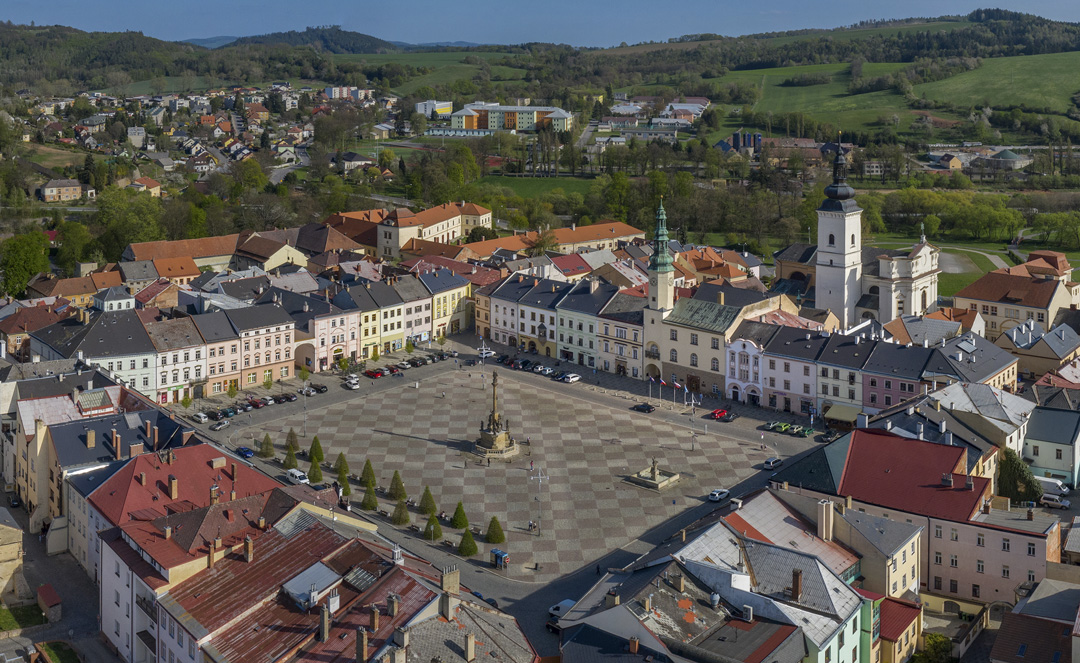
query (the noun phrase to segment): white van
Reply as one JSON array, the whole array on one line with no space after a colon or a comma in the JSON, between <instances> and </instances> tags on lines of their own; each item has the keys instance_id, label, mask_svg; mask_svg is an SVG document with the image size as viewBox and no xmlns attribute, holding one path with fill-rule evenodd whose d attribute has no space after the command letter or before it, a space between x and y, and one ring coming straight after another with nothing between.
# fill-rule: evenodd
<instances>
[{"instance_id":1,"label":"white van","mask_svg":"<svg viewBox=\"0 0 1080 663\"><path fill-rule=\"evenodd\" d=\"M309 480L306 474L300 470L293 468L295 469L290 469L285 473L288 480L295 484L308 484Z\"/></svg>"},{"instance_id":2,"label":"white van","mask_svg":"<svg viewBox=\"0 0 1080 663\"><path fill-rule=\"evenodd\" d=\"M1069 492L1069 487L1057 478L1035 476L1035 478L1041 485L1045 493L1057 495L1067 495Z\"/></svg>"}]
</instances>

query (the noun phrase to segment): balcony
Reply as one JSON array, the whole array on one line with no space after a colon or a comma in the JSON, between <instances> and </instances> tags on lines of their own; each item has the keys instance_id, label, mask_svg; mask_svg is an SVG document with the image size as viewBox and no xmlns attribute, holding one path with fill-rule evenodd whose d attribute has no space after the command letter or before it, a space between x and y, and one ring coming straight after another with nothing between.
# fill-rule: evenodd
<instances>
[{"instance_id":1,"label":"balcony","mask_svg":"<svg viewBox=\"0 0 1080 663\"><path fill-rule=\"evenodd\" d=\"M156 624L156 617L157 611L153 600L143 596L136 595L135 600L137 606Z\"/></svg>"},{"instance_id":2,"label":"balcony","mask_svg":"<svg viewBox=\"0 0 1080 663\"><path fill-rule=\"evenodd\" d=\"M660 360L661 356L659 350L646 350L644 353L645 357L649 359Z\"/></svg>"}]
</instances>

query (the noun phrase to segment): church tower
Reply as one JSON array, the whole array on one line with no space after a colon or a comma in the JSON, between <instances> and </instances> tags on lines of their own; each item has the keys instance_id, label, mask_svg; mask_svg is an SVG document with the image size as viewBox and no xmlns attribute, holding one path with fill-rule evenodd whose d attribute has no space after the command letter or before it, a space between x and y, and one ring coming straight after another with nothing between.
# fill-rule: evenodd
<instances>
[{"instance_id":1,"label":"church tower","mask_svg":"<svg viewBox=\"0 0 1080 663\"><path fill-rule=\"evenodd\" d=\"M816 256L816 308L829 309L838 317L841 329L846 329L857 323L855 319L855 306L861 295L862 258L861 211L854 199L855 191L847 182L847 160L839 148L834 164L832 184L825 189L826 199L817 211L818 217L818 238Z\"/></svg>"},{"instance_id":2,"label":"church tower","mask_svg":"<svg viewBox=\"0 0 1080 663\"><path fill-rule=\"evenodd\" d=\"M645 312L645 316L650 319L649 325L661 321L669 314L674 304L674 272L673 261L668 248L669 238L666 223L666 213L662 201L656 213L656 221L653 244L653 252L648 266L649 286L649 297Z\"/></svg>"}]
</instances>

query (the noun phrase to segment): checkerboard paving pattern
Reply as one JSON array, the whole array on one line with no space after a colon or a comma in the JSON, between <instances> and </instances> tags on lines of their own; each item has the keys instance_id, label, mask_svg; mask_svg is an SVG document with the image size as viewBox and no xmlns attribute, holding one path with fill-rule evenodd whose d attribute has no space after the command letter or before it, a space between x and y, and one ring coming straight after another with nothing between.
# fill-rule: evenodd
<instances>
[{"instance_id":1,"label":"checkerboard paving pattern","mask_svg":"<svg viewBox=\"0 0 1080 663\"><path fill-rule=\"evenodd\" d=\"M410 497L418 500L425 486L429 486L440 509L452 514L458 500L463 502L471 523L485 529L491 516L497 515L509 540L499 547L510 551L512 577L544 582L571 572L634 540L651 528L698 503L711 488L732 486L756 473L751 464L760 460L747 446L713 435L699 435L693 452L689 431L643 415L582 402L553 382L551 390L516 380L512 372L500 371L499 399L501 412L518 442L532 441L510 462L493 460L489 467L470 452L491 406L491 372L469 374L461 370L419 384L402 380L401 387L307 413L308 440L300 440L305 449L316 432L329 462L344 450L353 474L359 474L366 458L371 460L381 487L388 488L395 469L400 472ZM655 456L663 468L672 468L683 475L678 485L659 493L629 485L623 477L648 467ZM275 423L301 431L304 420L296 415ZM526 531L529 520L542 522L542 536ZM549 478L539 489L537 480L529 480L540 467ZM444 524L444 535L456 543L460 534ZM393 504L385 499L380 507L392 512ZM422 524L421 515L413 513L413 524ZM477 537L483 556L489 548ZM354 501L360 501L359 489L354 486Z\"/></svg>"}]
</instances>

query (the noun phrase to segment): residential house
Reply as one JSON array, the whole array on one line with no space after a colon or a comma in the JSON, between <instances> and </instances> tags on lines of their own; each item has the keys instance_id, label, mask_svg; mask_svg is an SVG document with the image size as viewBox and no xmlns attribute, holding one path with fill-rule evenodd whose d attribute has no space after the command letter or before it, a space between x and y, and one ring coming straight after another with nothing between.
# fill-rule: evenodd
<instances>
[{"instance_id":1,"label":"residential house","mask_svg":"<svg viewBox=\"0 0 1080 663\"><path fill-rule=\"evenodd\" d=\"M992 492L988 479L967 475L966 449L923 441L906 439L885 431L858 429L825 447L821 447L776 473L769 484L783 500L788 492L845 502L845 507L876 516L920 526L928 533L920 558L922 562L920 595L928 610L942 611L944 600L959 600L983 603L1011 599L1014 587L1025 580L1035 583L1045 577L1047 564L1060 561L1060 521L1032 511L994 509L991 504Z\"/></svg>"},{"instance_id":2,"label":"residential house","mask_svg":"<svg viewBox=\"0 0 1080 663\"><path fill-rule=\"evenodd\" d=\"M404 305L403 313L406 344L411 343L415 346L421 343L430 343L433 337L433 319L434 311L432 294L418 276L410 273L400 276L388 277L387 282L395 291L401 299Z\"/></svg>"},{"instance_id":3,"label":"residential house","mask_svg":"<svg viewBox=\"0 0 1080 663\"><path fill-rule=\"evenodd\" d=\"M563 109L549 106L508 106L487 102L467 103L463 109L451 114L451 125L453 129L500 131L535 131L548 126L555 132L571 131L573 123L573 116Z\"/></svg>"},{"instance_id":4,"label":"residential house","mask_svg":"<svg viewBox=\"0 0 1080 663\"><path fill-rule=\"evenodd\" d=\"M644 379L644 309L646 301L644 293L638 290L624 290L619 291L604 307L600 313L597 331L597 367L601 370L636 379Z\"/></svg>"},{"instance_id":5,"label":"residential house","mask_svg":"<svg viewBox=\"0 0 1080 663\"><path fill-rule=\"evenodd\" d=\"M177 306L179 297L179 285L166 278L159 278L135 293L134 298L136 308L143 310L154 308L166 310Z\"/></svg>"},{"instance_id":6,"label":"residential house","mask_svg":"<svg viewBox=\"0 0 1080 663\"><path fill-rule=\"evenodd\" d=\"M145 323L146 330L156 350L155 371L158 375L155 385L155 401L162 404L179 403L188 398L200 398L204 396L204 387L206 383L207 367L206 344L190 316L150 322Z\"/></svg>"},{"instance_id":7,"label":"residential house","mask_svg":"<svg viewBox=\"0 0 1080 663\"><path fill-rule=\"evenodd\" d=\"M456 274L453 270L439 269L418 274L419 280L431 295L431 332L434 339L460 333L471 326L468 303L470 284L468 280Z\"/></svg>"},{"instance_id":8,"label":"residential house","mask_svg":"<svg viewBox=\"0 0 1080 663\"><path fill-rule=\"evenodd\" d=\"M556 308L559 325L558 356L560 360L586 367L596 370L599 348L597 334L597 329L600 324L599 316L606 306L619 293L619 288L610 284L602 283L595 279L586 279L575 283L557 303Z\"/></svg>"},{"instance_id":9,"label":"residential house","mask_svg":"<svg viewBox=\"0 0 1080 663\"><path fill-rule=\"evenodd\" d=\"M1030 378L1035 378L1049 372L1056 371L1076 358L1080 355L1080 335L1071 327L1063 323L1048 332L1036 320L1027 320L1005 331L997 337L995 344L1007 351L1018 359L1018 372Z\"/></svg>"},{"instance_id":10,"label":"residential house","mask_svg":"<svg viewBox=\"0 0 1080 663\"><path fill-rule=\"evenodd\" d=\"M297 332L296 363L313 373L329 370L342 358L358 359L363 345L359 314L329 301L324 297L318 297L270 286L255 301L260 304L275 304L283 308L294 321Z\"/></svg>"},{"instance_id":11,"label":"residential house","mask_svg":"<svg viewBox=\"0 0 1080 663\"><path fill-rule=\"evenodd\" d=\"M56 309L60 307L38 305L19 308L13 313L0 321L0 342L3 346L3 356L14 362L32 361L33 356L31 350L30 333L51 325L63 319L74 312L71 308L65 308L61 311Z\"/></svg>"},{"instance_id":12,"label":"residential house","mask_svg":"<svg viewBox=\"0 0 1080 663\"><path fill-rule=\"evenodd\" d=\"M1080 413L1074 410L1045 407L1035 407L1031 413L1024 440L1022 457L1029 465L1033 474L1038 477L1047 477L1061 480L1064 484L1075 487L1080 477Z\"/></svg>"},{"instance_id":13,"label":"residential house","mask_svg":"<svg viewBox=\"0 0 1080 663\"><path fill-rule=\"evenodd\" d=\"M965 382L954 383L930 393L929 398L939 407L999 447L1011 449L1019 455L1023 456L1023 446L1031 416L1036 404L1026 399L990 385Z\"/></svg>"},{"instance_id":14,"label":"residential house","mask_svg":"<svg viewBox=\"0 0 1080 663\"><path fill-rule=\"evenodd\" d=\"M556 280L541 279L518 300L517 330L519 347L530 352L551 358L558 357L558 344L556 336L558 326L557 321L558 315L557 306L573 287L572 284Z\"/></svg>"},{"instance_id":15,"label":"residential house","mask_svg":"<svg viewBox=\"0 0 1080 663\"><path fill-rule=\"evenodd\" d=\"M490 300L489 309L483 309L490 312L490 324L486 319L483 324L484 338L513 347L519 347L520 301L530 290L539 285L540 279L533 277L527 277L523 274L516 274L501 282L484 288L477 292L478 302L478 312L482 309L481 298ZM490 293L483 292L491 287Z\"/></svg>"},{"instance_id":16,"label":"residential house","mask_svg":"<svg viewBox=\"0 0 1080 663\"><path fill-rule=\"evenodd\" d=\"M152 178L146 177L141 177L134 180L129 187L141 192L147 192L151 197L160 198L161 196L161 184Z\"/></svg>"},{"instance_id":17,"label":"residential house","mask_svg":"<svg viewBox=\"0 0 1080 663\"><path fill-rule=\"evenodd\" d=\"M123 310L135 308L135 299L133 294L124 286L112 286L101 290L96 293L94 297L93 307L98 310L105 311Z\"/></svg>"},{"instance_id":18,"label":"residential house","mask_svg":"<svg viewBox=\"0 0 1080 663\"><path fill-rule=\"evenodd\" d=\"M405 208L399 208L390 212L379 220L377 243L378 256L400 258L404 246L411 240L423 240L444 244L450 244L467 235L475 227L492 228L491 211L478 205L461 201L441 205L415 213Z\"/></svg>"},{"instance_id":19,"label":"residential house","mask_svg":"<svg viewBox=\"0 0 1080 663\"><path fill-rule=\"evenodd\" d=\"M761 378L765 402L768 407L788 412L799 412L806 415L817 410L818 378L818 359L832 336L826 332L811 333L806 330L790 327L780 327L771 338L764 342L760 352L762 369ZM758 353L755 349L737 342L740 362L742 352L746 351L748 361L752 361L752 355ZM728 371L732 367L728 356Z\"/></svg>"},{"instance_id":20,"label":"residential house","mask_svg":"<svg viewBox=\"0 0 1080 663\"><path fill-rule=\"evenodd\" d=\"M120 273L124 284L133 292L137 292L146 286L158 279L159 275L154 265L153 260L143 260L139 261L133 261L121 262L117 264L117 269Z\"/></svg>"},{"instance_id":21,"label":"residential house","mask_svg":"<svg viewBox=\"0 0 1080 663\"><path fill-rule=\"evenodd\" d=\"M239 238L231 265L233 269L242 270L257 268L264 271L268 271L286 265L306 266L308 257L301 249L288 243L287 238L277 235L274 230L266 233L249 231L244 231Z\"/></svg>"},{"instance_id":22,"label":"residential house","mask_svg":"<svg viewBox=\"0 0 1080 663\"><path fill-rule=\"evenodd\" d=\"M1049 251L1032 251L1024 264L987 273L955 295L953 306L980 313L985 320L987 338L994 341L1002 333L1029 320L1034 320L1044 328L1055 320L1060 311L1067 310L1080 304L1080 284L1071 281L1072 269L1064 253Z\"/></svg>"},{"instance_id":23,"label":"residential house","mask_svg":"<svg viewBox=\"0 0 1080 663\"><path fill-rule=\"evenodd\" d=\"M118 272L95 272L83 277L59 278L51 273L35 275L28 284L26 293L28 297L61 297L67 300L74 306L88 308L92 306L94 297L100 289L121 285L121 278Z\"/></svg>"},{"instance_id":24,"label":"residential house","mask_svg":"<svg viewBox=\"0 0 1080 663\"><path fill-rule=\"evenodd\" d=\"M41 194L44 202L57 202L77 200L82 197L82 185L78 180L68 179L52 179L41 187Z\"/></svg>"},{"instance_id":25,"label":"residential house","mask_svg":"<svg viewBox=\"0 0 1080 663\"><path fill-rule=\"evenodd\" d=\"M759 406L764 402L765 386L769 384L771 389L775 389L779 378L781 393L774 392L772 396L790 399L792 393L800 393L804 399L814 394L813 379L814 371L805 363L799 367L804 373L800 387L792 387L791 361L782 359L778 365L776 357L770 357L771 369L767 378L764 369L764 352L769 343L782 327L777 325L753 321L743 321L737 328L726 346L727 358L725 363L720 355L711 359L727 367L726 391L724 396L734 401ZM791 408L789 401L786 405L789 412Z\"/></svg>"},{"instance_id":26,"label":"residential house","mask_svg":"<svg viewBox=\"0 0 1080 663\"><path fill-rule=\"evenodd\" d=\"M196 327L206 346L206 385L204 395L215 396L226 393L231 389L239 391L241 377L239 343L239 335L224 312L218 311L190 316L190 320Z\"/></svg>"},{"instance_id":27,"label":"residential house","mask_svg":"<svg viewBox=\"0 0 1080 663\"><path fill-rule=\"evenodd\" d=\"M241 340L241 374L242 388L248 388L290 377L294 361L293 354L295 342L295 322L281 306L270 304L262 304L245 308L228 310L224 312Z\"/></svg>"}]
</instances>

